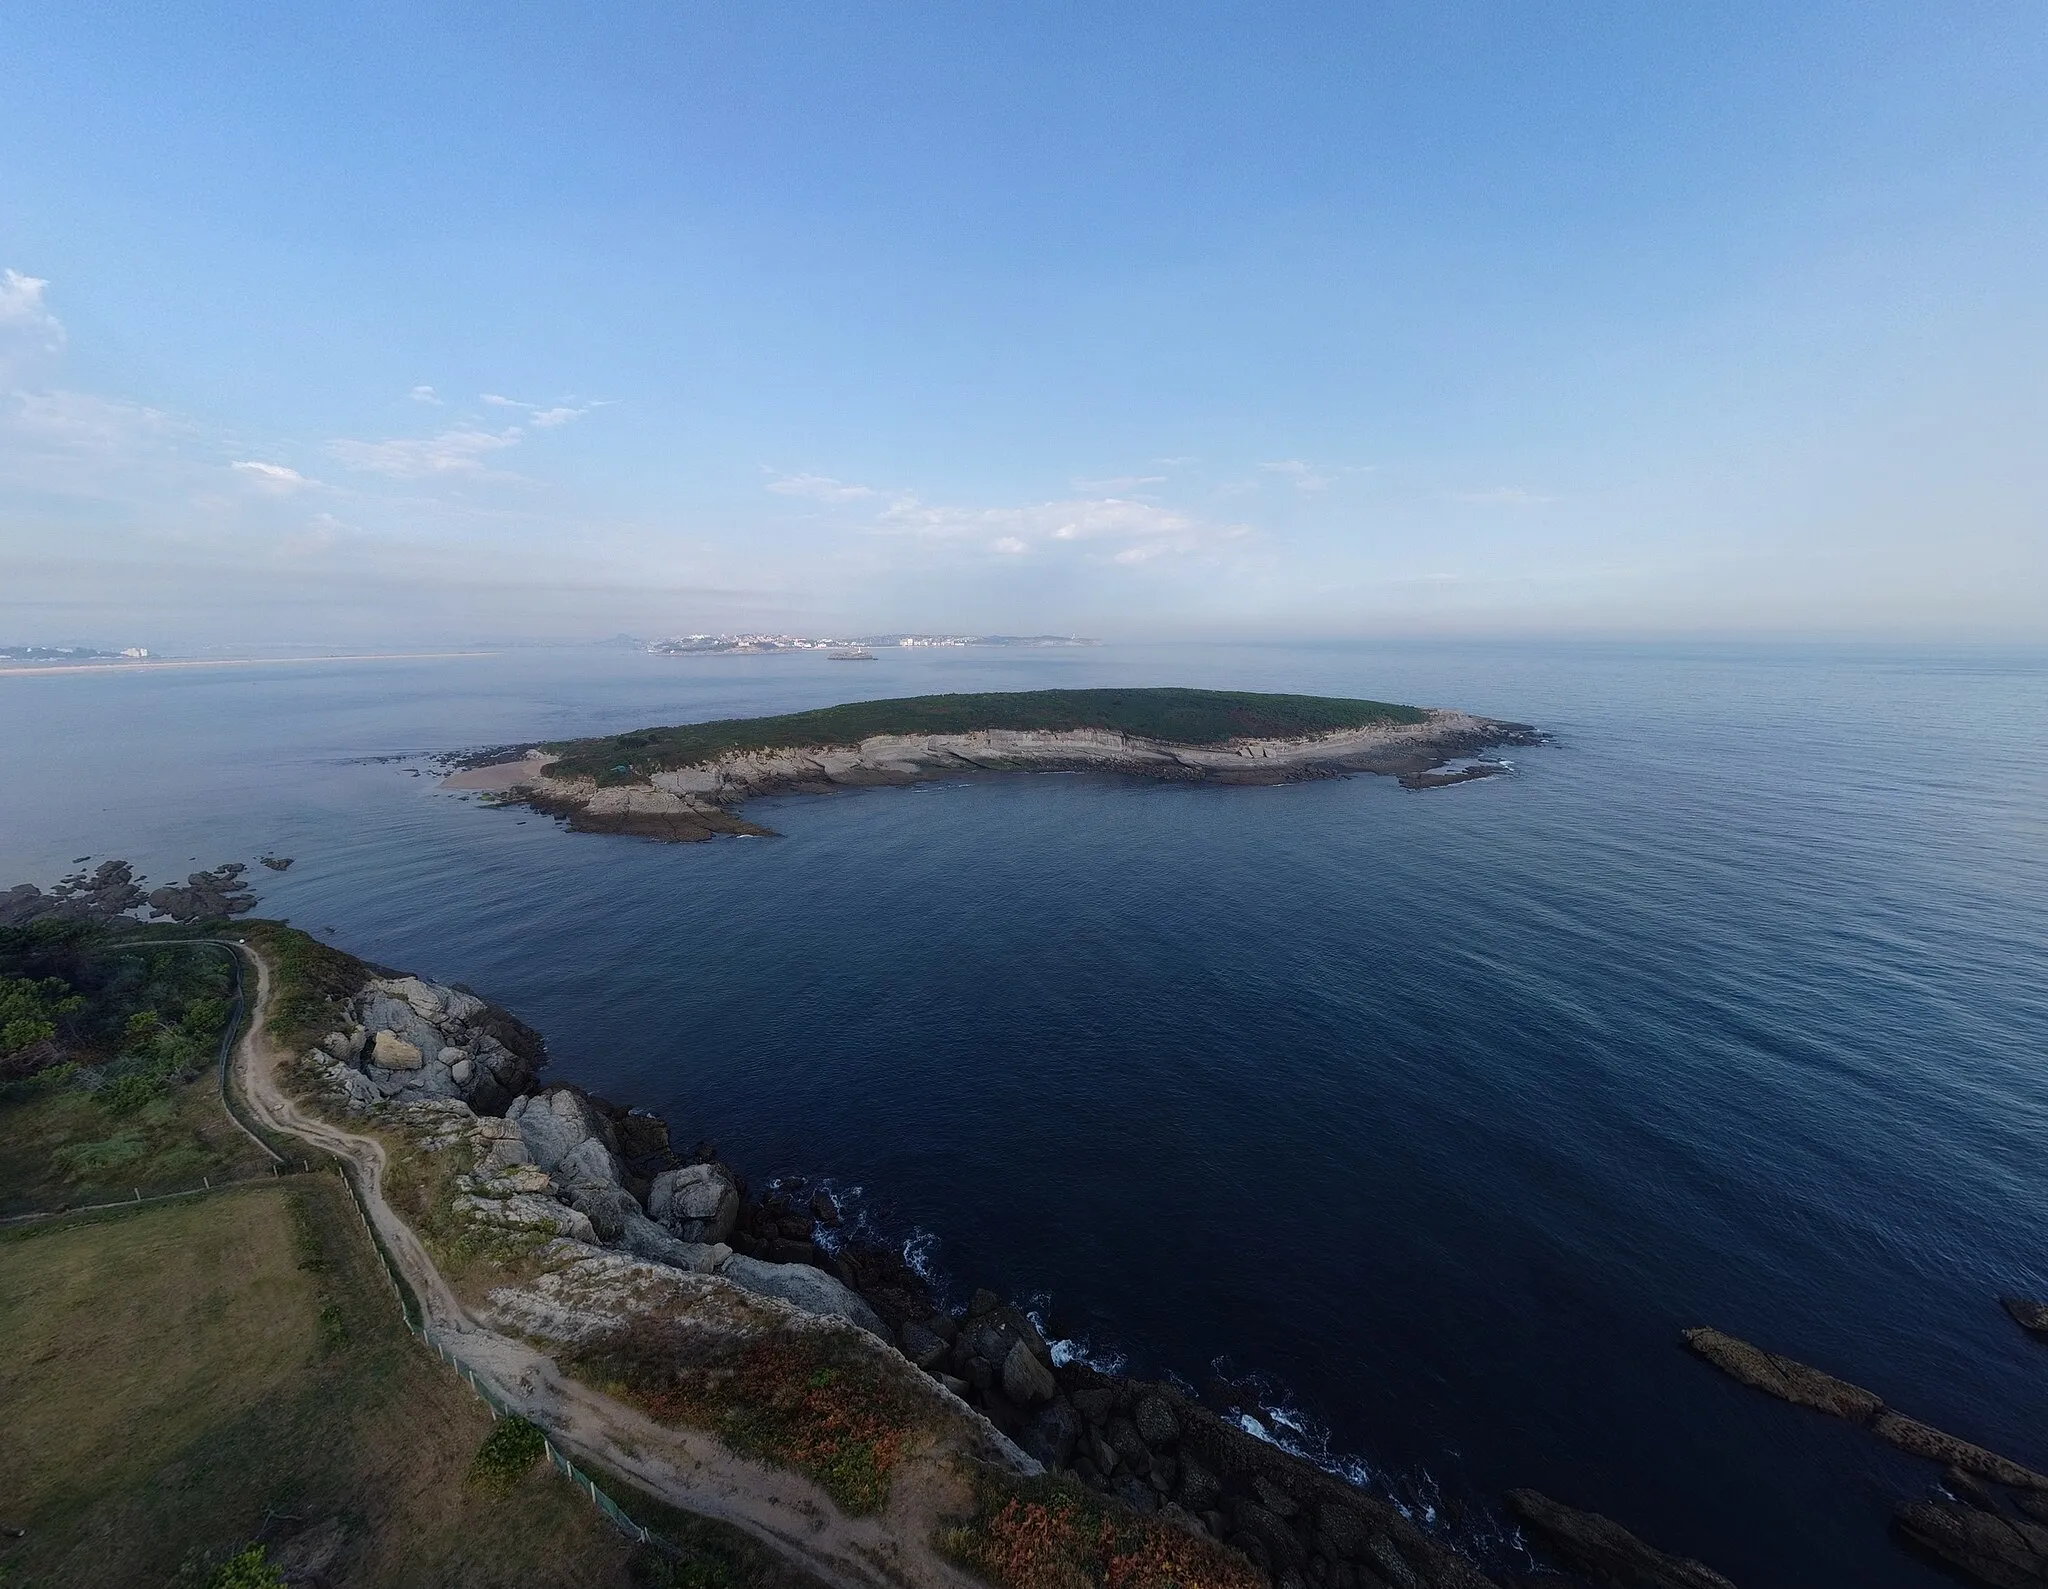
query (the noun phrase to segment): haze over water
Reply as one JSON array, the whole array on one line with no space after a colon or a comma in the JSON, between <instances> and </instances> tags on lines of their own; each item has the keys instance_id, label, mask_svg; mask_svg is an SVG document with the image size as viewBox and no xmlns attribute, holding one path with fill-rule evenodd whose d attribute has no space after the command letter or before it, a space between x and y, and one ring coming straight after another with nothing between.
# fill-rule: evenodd
<instances>
[{"instance_id":1,"label":"haze over water","mask_svg":"<svg viewBox=\"0 0 2048 1589\"><path fill-rule=\"evenodd\" d=\"M1488 1508L1506 1485L1533 1484L1757 1586L1942 1583L1887 1541L1888 1509L1938 1476L1862 1434L1735 1387L1679 1349L1680 1327L1710 1322L1869 1386L1909 1414L2048 1469L2048 1356L1997 1311L1999 1291L2048 1292L2048 749L2048 656L1804 649L1344 645L897 654L854 668L803 656L677 660L608 651L0 680L0 882L54 880L80 855L133 857L155 880L266 851L298 857L288 874L257 873L264 908L370 959L475 987L545 1032L560 1080L666 1113L683 1147L708 1136L758 1185L781 1171L833 1177L895 1236L928 1231L948 1283L1051 1299L1053 1326L1148 1373L1254 1372L1389 1483ZM483 809L380 757L937 690L1117 683L1300 690L1461 707L1541 725L1556 743L1513 753L1517 776L1417 796L1374 777L1272 789L1189 788L1087 777L1002 778L753 804L780 839L675 847L563 833L539 816Z\"/></svg>"}]
</instances>

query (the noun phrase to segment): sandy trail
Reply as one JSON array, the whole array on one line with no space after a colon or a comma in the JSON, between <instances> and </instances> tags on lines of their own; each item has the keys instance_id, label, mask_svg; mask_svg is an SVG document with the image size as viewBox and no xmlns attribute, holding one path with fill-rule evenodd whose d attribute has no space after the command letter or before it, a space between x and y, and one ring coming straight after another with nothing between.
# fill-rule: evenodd
<instances>
[{"instance_id":1,"label":"sandy trail","mask_svg":"<svg viewBox=\"0 0 2048 1589\"><path fill-rule=\"evenodd\" d=\"M247 944L239 946L256 967L257 984L249 1027L235 1053L234 1076L250 1112L267 1128L347 1159L355 1168L372 1223L424 1307L429 1330L502 1400L540 1426L569 1454L627 1478L672 1506L734 1524L836 1589L986 1589L934 1553L930 1543L941 1513L960 1508L967 1498L964 1485L938 1454L909 1459L895 1473L886 1510L874 1517L847 1518L815 1484L799 1475L746 1461L706 1434L661 1424L561 1373L551 1359L522 1341L488 1330L471 1317L409 1226L390 1208L381 1190L387 1159L382 1143L303 1112L277 1081L278 1052L266 1035L272 973L262 956Z\"/></svg>"}]
</instances>

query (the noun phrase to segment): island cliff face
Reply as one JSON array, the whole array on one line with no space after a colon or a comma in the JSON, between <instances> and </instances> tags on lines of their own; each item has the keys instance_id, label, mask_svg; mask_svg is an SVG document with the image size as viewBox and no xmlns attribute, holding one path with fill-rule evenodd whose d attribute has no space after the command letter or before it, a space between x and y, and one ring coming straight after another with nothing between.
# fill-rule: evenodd
<instances>
[{"instance_id":1,"label":"island cliff face","mask_svg":"<svg viewBox=\"0 0 2048 1589\"><path fill-rule=\"evenodd\" d=\"M468 769L445 780L449 788L493 791L563 820L579 831L624 833L675 841L703 840L720 833L766 834L738 815L738 806L751 797L903 784L970 773L1102 771L1173 781L1268 785L1365 772L1398 776L1408 788L1430 788L1502 771L1494 763L1438 772L1443 763L1503 745L1536 743L1540 737L1530 727L1434 708L1416 722L1377 722L1292 738L1237 738L1206 744L1177 743L1098 728L869 735L856 743L735 750L697 763L648 773L637 782L601 784L594 777L558 777L549 771L557 758L531 751L521 760Z\"/></svg>"}]
</instances>

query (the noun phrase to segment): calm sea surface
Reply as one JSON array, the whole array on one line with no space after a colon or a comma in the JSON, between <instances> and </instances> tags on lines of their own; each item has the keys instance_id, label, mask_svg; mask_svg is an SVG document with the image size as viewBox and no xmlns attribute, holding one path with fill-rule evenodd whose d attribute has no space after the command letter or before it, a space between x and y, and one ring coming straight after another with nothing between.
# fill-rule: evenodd
<instances>
[{"instance_id":1,"label":"calm sea surface","mask_svg":"<svg viewBox=\"0 0 2048 1589\"><path fill-rule=\"evenodd\" d=\"M1996 1293L2048 1288L2048 656L1753 649L1111 646L1081 652L893 654L859 667L808 657L664 659L611 651L0 679L0 883L55 880L77 856L131 856L157 880L266 850L298 857L289 874L258 873L265 908L371 959L474 986L547 1033L553 1075L666 1113L685 1144L708 1136L756 1182L795 1171L856 1188L877 1227L923 1246L955 1293L983 1283L1045 1308L1056 1331L1146 1373L1260 1375L1297 1440L1361 1462L1383 1486L1440 1500L1480 1533L1502 1487L1534 1484L1759 1586L1939 1584L1886 1539L1889 1504L1925 1493L1937 1474L1850 1429L1743 1391L1680 1349L1680 1327L1708 1321L1871 1386L1903 1410L2048 1470L2048 1357L1996 1309ZM1504 778L1418 796L1376 778L1240 791L1049 775L759 802L749 812L784 836L678 847L563 833L538 816L479 808L385 757L930 690L1171 683L1369 695L1529 720L1557 735Z\"/></svg>"}]
</instances>

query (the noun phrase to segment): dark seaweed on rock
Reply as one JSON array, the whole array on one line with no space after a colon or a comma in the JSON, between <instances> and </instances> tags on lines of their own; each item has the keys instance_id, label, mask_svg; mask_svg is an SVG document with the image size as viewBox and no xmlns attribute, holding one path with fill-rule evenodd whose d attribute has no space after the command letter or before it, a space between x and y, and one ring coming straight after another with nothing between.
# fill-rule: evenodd
<instances>
[{"instance_id":1,"label":"dark seaweed on rock","mask_svg":"<svg viewBox=\"0 0 2048 1589\"><path fill-rule=\"evenodd\" d=\"M1176 688L1021 691L938 695L856 703L779 716L649 728L613 736L548 745L561 759L550 769L555 777L589 777L602 784L636 781L655 771L697 764L730 752L857 743L870 736L886 734L952 734L988 730L1056 732L1095 729L1175 744L1210 745L1241 738L1296 738L1378 723L1394 725L1424 723L1429 715L1419 708L1370 700Z\"/></svg>"}]
</instances>

